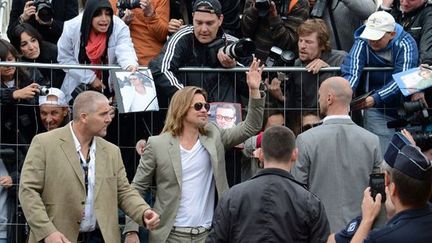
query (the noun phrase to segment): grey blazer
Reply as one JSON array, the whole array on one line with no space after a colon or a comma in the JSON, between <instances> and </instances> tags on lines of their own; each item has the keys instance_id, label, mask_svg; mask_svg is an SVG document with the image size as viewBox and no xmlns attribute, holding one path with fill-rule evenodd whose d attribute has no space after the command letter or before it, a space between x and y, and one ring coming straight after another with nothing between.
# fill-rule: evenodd
<instances>
[{"instance_id":1,"label":"grey blazer","mask_svg":"<svg viewBox=\"0 0 432 243\"><path fill-rule=\"evenodd\" d=\"M378 171L382 158L378 137L370 132L358 126L349 119L338 118L334 118L326 121L320 126L311 129L299 135L296 142L299 150L298 160L292 171L293 176L301 182L307 185L310 191L318 196L324 205L330 224L331 232L335 232L340 230L347 225L348 222L357 216L361 215L361 205L364 189L368 186L369 176L373 171Z\"/></svg>"},{"instance_id":2,"label":"grey blazer","mask_svg":"<svg viewBox=\"0 0 432 243\"><path fill-rule=\"evenodd\" d=\"M178 138L173 136L169 133L164 133L158 136L154 136L149 138L135 175L132 185L143 195L150 188L154 177L156 184L156 197L154 206L154 210L160 214L161 221L157 230L150 232L150 242L165 242L172 228L179 207L181 194L182 180L182 170L180 156L180 146ZM223 192L229 189L227 181L225 167L225 149L230 148L242 142L260 131L262 125L264 105L264 98L260 99L250 99L248 112L245 121L230 129L220 129L213 122L206 125L205 129L206 135L199 135L199 140L208 152L211 160L218 197L220 198ZM138 225L128 220L125 231L138 231Z\"/></svg>"}]
</instances>

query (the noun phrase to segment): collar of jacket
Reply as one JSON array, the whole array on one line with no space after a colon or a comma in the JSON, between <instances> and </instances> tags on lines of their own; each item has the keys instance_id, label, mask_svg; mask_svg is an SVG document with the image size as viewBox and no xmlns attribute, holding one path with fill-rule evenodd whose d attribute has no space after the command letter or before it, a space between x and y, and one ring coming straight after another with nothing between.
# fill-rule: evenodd
<instances>
[{"instance_id":1,"label":"collar of jacket","mask_svg":"<svg viewBox=\"0 0 432 243\"><path fill-rule=\"evenodd\" d=\"M275 175L283 177L290 180L295 183L301 186L307 190L307 188L306 184L304 184L296 180L295 179L290 172L282 169L276 168L265 168L257 172L257 174L251 178L251 180L262 176L271 175Z\"/></svg>"}]
</instances>

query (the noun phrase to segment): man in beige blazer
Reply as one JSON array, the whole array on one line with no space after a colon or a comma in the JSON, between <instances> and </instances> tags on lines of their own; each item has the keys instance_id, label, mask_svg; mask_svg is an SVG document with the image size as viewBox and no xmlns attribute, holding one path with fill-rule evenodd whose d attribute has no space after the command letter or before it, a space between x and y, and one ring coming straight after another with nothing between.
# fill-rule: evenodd
<instances>
[{"instance_id":1,"label":"man in beige blazer","mask_svg":"<svg viewBox=\"0 0 432 243\"><path fill-rule=\"evenodd\" d=\"M247 74L247 81L249 88L249 103L247 115L245 121L232 128L226 129L221 129L214 123L208 123L208 117L209 105L206 101L206 92L200 88L193 86L186 87L176 92L171 101L168 110L164 129L160 135L149 138L132 184L143 196L152 184L154 178L156 183L156 196L154 208L161 216L161 223L158 229L150 233L150 242L204 242L209 232L216 202L228 188L225 169L225 150L239 144L260 131L262 125L264 105L264 98L259 89L262 70L258 61L254 60ZM128 222L125 231L127 235L125 242L139 242L137 233L138 225Z\"/></svg>"},{"instance_id":2,"label":"man in beige blazer","mask_svg":"<svg viewBox=\"0 0 432 243\"><path fill-rule=\"evenodd\" d=\"M73 121L64 127L35 136L31 144L22 169L19 193L19 199L31 230L29 242L85 242L90 239L98 238L107 242L120 243L120 234L118 222L118 206L135 221L152 230L159 224L159 215L154 212L136 191L129 184L126 175L119 148L103 139L107 132L107 128L111 121L111 108L106 97L100 93L93 91L87 91L80 94L75 100L73 108Z\"/></svg>"}]
</instances>

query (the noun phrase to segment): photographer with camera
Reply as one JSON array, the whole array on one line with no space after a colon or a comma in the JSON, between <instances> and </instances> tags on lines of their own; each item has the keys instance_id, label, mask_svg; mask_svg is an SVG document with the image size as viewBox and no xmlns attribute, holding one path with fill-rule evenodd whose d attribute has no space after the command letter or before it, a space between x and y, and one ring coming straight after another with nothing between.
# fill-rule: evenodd
<instances>
[{"instance_id":1,"label":"photographer with camera","mask_svg":"<svg viewBox=\"0 0 432 243\"><path fill-rule=\"evenodd\" d=\"M56 44L63 31L63 26L64 22L78 15L78 0L13 0L11 9L9 23L7 32L8 38L15 27L15 26L21 23L28 23L37 29L45 39L47 41Z\"/></svg>"},{"instance_id":2,"label":"photographer with camera","mask_svg":"<svg viewBox=\"0 0 432 243\"><path fill-rule=\"evenodd\" d=\"M168 33L169 9L169 0L109 0L116 14L118 11L118 16L129 26L131 37L138 59L138 63L143 66L147 66L150 60L158 55L166 41Z\"/></svg>"},{"instance_id":3,"label":"photographer with camera","mask_svg":"<svg viewBox=\"0 0 432 243\"><path fill-rule=\"evenodd\" d=\"M241 29L244 37L251 38L256 44L256 57L262 60L266 59L272 46L276 46L284 50L288 50L296 52L298 36L296 31L298 26L306 20L309 16L309 5L307 0L276 0L272 1L268 0L247 0L241 21Z\"/></svg>"},{"instance_id":4,"label":"photographer with camera","mask_svg":"<svg viewBox=\"0 0 432 243\"><path fill-rule=\"evenodd\" d=\"M247 89L245 82L239 81L240 77L236 79L233 73L199 73L195 72L187 73L179 73L178 69L182 67L188 67L192 66L216 68L232 68L236 66L236 60L243 58L236 55L238 49L242 51L248 50L253 52L254 46L249 48L250 41L242 41L235 44L244 46L244 48L230 48L229 44L234 38L224 32L221 26L224 19L222 12L221 5L218 0L197 0L193 7L193 26L188 26L183 28L170 37L159 55L149 63L149 67L152 72L158 92L163 94L157 96L170 98L178 90L191 85L202 87L207 90L210 102L218 101L223 102L239 102L240 95L247 95ZM251 56L250 52L242 53L238 52L244 56ZM159 100L159 102L165 102L168 100Z\"/></svg>"}]
</instances>

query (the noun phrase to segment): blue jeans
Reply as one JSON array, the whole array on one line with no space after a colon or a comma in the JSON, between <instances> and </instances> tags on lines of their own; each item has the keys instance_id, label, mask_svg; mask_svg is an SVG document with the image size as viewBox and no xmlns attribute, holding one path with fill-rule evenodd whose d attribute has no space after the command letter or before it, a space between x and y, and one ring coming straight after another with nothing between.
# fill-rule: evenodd
<instances>
[{"instance_id":1,"label":"blue jeans","mask_svg":"<svg viewBox=\"0 0 432 243\"><path fill-rule=\"evenodd\" d=\"M386 151L391 139L395 132L395 129L387 128L387 122L395 120L395 118L386 115L377 109L375 108L371 108L364 111L364 128L371 132L375 134L379 137L380 144L382 155Z\"/></svg>"},{"instance_id":2,"label":"blue jeans","mask_svg":"<svg viewBox=\"0 0 432 243\"><path fill-rule=\"evenodd\" d=\"M5 238L0 238L0 243L8 243L7 239Z\"/></svg>"}]
</instances>

